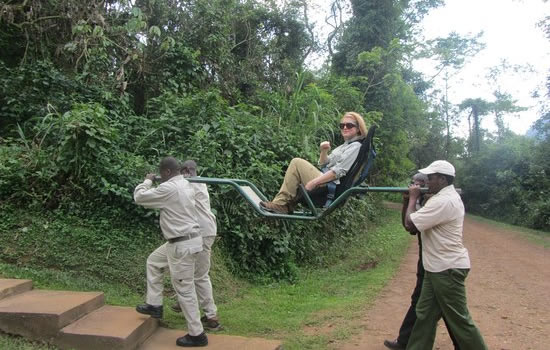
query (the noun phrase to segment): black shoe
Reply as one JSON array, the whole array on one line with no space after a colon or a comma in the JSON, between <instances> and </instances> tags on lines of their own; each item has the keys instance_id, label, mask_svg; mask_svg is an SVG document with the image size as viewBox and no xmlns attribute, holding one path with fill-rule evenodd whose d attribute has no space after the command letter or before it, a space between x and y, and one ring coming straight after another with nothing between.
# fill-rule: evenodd
<instances>
[{"instance_id":1,"label":"black shoe","mask_svg":"<svg viewBox=\"0 0 550 350\"><path fill-rule=\"evenodd\" d=\"M406 345L403 345L397 341L397 339L393 340L386 340L384 341L384 345L388 348L394 350L404 350L406 349Z\"/></svg>"},{"instance_id":2,"label":"black shoe","mask_svg":"<svg viewBox=\"0 0 550 350\"><path fill-rule=\"evenodd\" d=\"M208 344L208 339L205 333L204 332L196 336L192 336L188 334L184 336L177 339L176 344L177 346L188 347L200 347L207 346Z\"/></svg>"},{"instance_id":3,"label":"black shoe","mask_svg":"<svg viewBox=\"0 0 550 350\"><path fill-rule=\"evenodd\" d=\"M162 305L158 306L154 306L146 303L136 306L136 311L139 313L149 315L154 318L162 319L163 315L163 307Z\"/></svg>"},{"instance_id":4,"label":"black shoe","mask_svg":"<svg viewBox=\"0 0 550 350\"><path fill-rule=\"evenodd\" d=\"M216 316L215 318L207 318L205 314L200 320L206 330L213 331L219 331L224 330Z\"/></svg>"}]
</instances>

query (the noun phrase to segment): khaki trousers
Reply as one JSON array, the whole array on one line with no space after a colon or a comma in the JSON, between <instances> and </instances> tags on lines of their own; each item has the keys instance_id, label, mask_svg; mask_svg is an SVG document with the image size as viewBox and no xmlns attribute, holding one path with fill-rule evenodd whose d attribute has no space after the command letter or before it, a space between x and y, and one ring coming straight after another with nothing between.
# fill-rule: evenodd
<instances>
[{"instance_id":1,"label":"khaki trousers","mask_svg":"<svg viewBox=\"0 0 550 350\"><path fill-rule=\"evenodd\" d=\"M310 181L322 175L322 172L306 160L299 158L294 158L290 163L285 174L284 180L278 193L275 197L272 202L279 205L287 205L292 204L296 197L299 185L301 184L305 185Z\"/></svg>"},{"instance_id":2,"label":"khaki trousers","mask_svg":"<svg viewBox=\"0 0 550 350\"><path fill-rule=\"evenodd\" d=\"M186 320L189 334L193 336L197 336L203 332L203 327L200 320L200 315L194 281L194 273L197 254L202 248L202 236L190 240L173 243L165 243L159 247L149 255L146 266L147 272L147 296L146 301L148 304L158 306L163 304L164 274L165 267L169 267L172 285L177 295L178 301L181 307Z\"/></svg>"},{"instance_id":3,"label":"khaki trousers","mask_svg":"<svg viewBox=\"0 0 550 350\"><path fill-rule=\"evenodd\" d=\"M199 304L200 307L204 312L207 318L213 318L217 316L217 308L214 302L211 280L210 279L209 274L211 254L211 249L216 237L217 236L208 236L203 238L203 250L196 254L195 270L194 275L194 281Z\"/></svg>"}]
</instances>

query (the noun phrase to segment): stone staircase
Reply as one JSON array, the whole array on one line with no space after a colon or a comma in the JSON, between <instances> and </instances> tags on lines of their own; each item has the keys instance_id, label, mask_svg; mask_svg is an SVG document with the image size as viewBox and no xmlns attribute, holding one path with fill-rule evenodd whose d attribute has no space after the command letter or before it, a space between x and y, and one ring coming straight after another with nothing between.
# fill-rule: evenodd
<instances>
[{"instance_id":1,"label":"stone staircase","mask_svg":"<svg viewBox=\"0 0 550 350\"><path fill-rule=\"evenodd\" d=\"M156 319L137 313L134 308L105 305L103 292L82 292L39 290L33 290L32 280L8 279L0 279L0 330L6 333L23 336L33 340L41 340L53 344L62 349L91 350L158 350L183 349L175 345L176 339L186 334L186 330L171 330L160 327ZM209 335L209 345L205 348L215 350L281 350L282 346L279 341L224 335Z\"/></svg>"}]
</instances>

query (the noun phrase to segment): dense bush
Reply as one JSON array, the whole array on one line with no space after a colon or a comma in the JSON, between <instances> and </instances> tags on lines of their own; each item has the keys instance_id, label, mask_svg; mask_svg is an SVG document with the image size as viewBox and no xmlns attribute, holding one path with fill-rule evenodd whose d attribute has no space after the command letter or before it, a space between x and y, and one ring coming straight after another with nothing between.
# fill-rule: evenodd
<instances>
[{"instance_id":1,"label":"dense bush","mask_svg":"<svg viewBox=\"0 0 550 350\"><path fill-rule=\"evenodd\" d=\"M173 155L180 159L193 158L199 163L201 176L248 179L272 197L278 189L290 158L298 156L317 162L319 142L326 139L339 143L335 127L340 117L338 106L330 92L311 83L303 87L303 75L298 75L294 93L287 95L272 94L263 96L260 105L240 104L231 106L216 89L190 93L166 92L157 97L149 99L143 116L135 115L123 107L114 111L97 102L76 102L37 112L43 114L12 125L11 136L3 138L0 153L2 172L0 176L0 194L11 203L32 203L36 209L44 207L72 215L83 215L92 220L121 220L129 225L145 225L150 232L157 230L156 215L137 207L133 202L132 191L146 172L154 171L162 156ZM297 263L322 263L332 247L350 239L360 231L359 221L364 225L373 209L353 201L346 207L351 217L364 219L335 218L337 225L332 221L311 224L266 220L255 215L244 201L235 200L236 193L230 188L213 186L210 190L213 207L217 214L222 247L239 268L237 272L252 278L293 278ZM64 260L69 265L71 252L57 252L52 256L38 255L30 261L35 263L41 258L59 267ZM86 248L90 241L78 237L73 253ZM74 240L73 234L61 230L58 239ZM339 86L339 93L343 94L346 87ZM347 87L353 97L353 88ZM85 231L91 236L98 233Z\"/></svg>"},{"instance_id":2,"label":"dense bush","mask_svg":"<svg viewBox=\"0 0 550 350\"><path fill-rule=\"evenodd\" d=\"M44 123L41 119L48 115L67 112L76 103L99 103L105 108L108 115L115 118L128 112L128 105L124 96L118 97L114 92L86 82L82 77L65 73L48 60L40 60L31 65L24 65L20 67L9 67L0 59L0 137L18 136L17 130L21 130L27 137L31 135L29 129Z\"/></svg>"},{"instance_id":3,"label":"dense bush","mask_svg":"<svg viewBox=\"0 0 550 350\"><path fill-rule=\"evenodd\" d=\"M541 152L545 144L522 136L510 135L504 140L488 144L485 150L465 160L462 169L458 175L461 187L464 191L463 198L468 211L474 213L514 224L550 231L550 202L548 198L548 189L550 185L547 156Z\"/></svg>"}]
</instances>

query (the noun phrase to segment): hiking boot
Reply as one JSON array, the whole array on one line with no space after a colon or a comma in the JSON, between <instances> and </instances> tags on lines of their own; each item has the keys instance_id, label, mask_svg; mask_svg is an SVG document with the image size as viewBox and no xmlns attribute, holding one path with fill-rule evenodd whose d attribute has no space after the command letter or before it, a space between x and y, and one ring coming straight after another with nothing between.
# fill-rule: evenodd
<instances>
[{"instance_id":1,"label":"hiking boot","mask_svg":"<svg viewBox=\"0 0 550 350\"><path fill-rule=\"evenodd\" d=\"M200 319L205 329L211 331L218 331L223 330L223 328L219 322L219 321L217 317L209 318L205 315Z\"/></svg>"},{"instance_id":2,"label":"hiking boot","mask_svg":"<svg viewBox=\"0 0 550 350\"><path fill-rule=\"evenodd\" d=\"M179 303L176 303L170 306L171 310L177 313L182 312L181 305L180 307Z\"/></svg>"},{"instance_id":3,"label":"hiking boot","mask_svg":"<svg viewBox=\"0 0 550 350\"><path fill-rule=\"evenodd\" d=\"M399 343L397 339L393 340L386 340L384 341L384 345L388 348L394 350L404 350L406 349L406 345L401 345L403 344Z\"/></svg>"},{"instance_id":4,"label":"hiking boot","mask_svg":"<svg viewBox=\"0 0 550 350\"><path fill-rule=\"evenodd\" d=\"M188 347L203 347L208 345L208 339L205 333L204 332L196 336L192 336L188 334L184 336L177 339L176 344L177 346Z\"/></svg>"},{"instance_id":5,"label":"hiking boot","mask_svg":"<svg viewBox=\"0 0 550 350\"><path fill-rule=\"evenodd\" d=\"M163 315L163 307L162 305L158 306L156 306L145 303L140 305L136 306L136 311L139 313L149 315L154 318L162 319Z\"/></svg>"},{"instance_id":6,"label":"hiking boot","mask_svg":"<svg viewBox=\"0 0 550 350\"><path fill-rule=\"evenodd\" d=\"M260 206L264 209L271 212L281 214L288 214L289 210L287 206L285 205L281 205L268 201L262 201L261 203L260 201Z\"/></svg>"}]
</instances>

